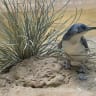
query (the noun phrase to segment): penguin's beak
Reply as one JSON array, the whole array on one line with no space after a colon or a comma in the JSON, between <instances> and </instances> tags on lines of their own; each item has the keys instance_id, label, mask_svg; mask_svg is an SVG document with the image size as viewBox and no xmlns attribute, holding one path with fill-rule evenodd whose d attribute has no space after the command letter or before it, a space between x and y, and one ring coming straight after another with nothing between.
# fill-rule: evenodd
<instances>
[{"instance_id":1,"label":"penguin's beak","mask_svg":"<svg viewBox=\"0 0 96 96\"><path fill-rule=\"evenodd\" d=\"M88 27L87 31L94 30L96 30L96 27Z\"/></svg>"}]
</instances>

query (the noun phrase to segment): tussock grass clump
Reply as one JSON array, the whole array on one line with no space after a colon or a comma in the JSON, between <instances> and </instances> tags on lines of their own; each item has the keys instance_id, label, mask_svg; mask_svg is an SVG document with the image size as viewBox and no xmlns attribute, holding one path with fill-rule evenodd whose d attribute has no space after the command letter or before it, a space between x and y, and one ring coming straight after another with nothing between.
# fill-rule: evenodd
<instances>
[{"instance_id":1,"label":"tussock grass clump","mask_svg":"<svg viewBox=\"0 0 96 96\"><path fill-rule=\"evenodd\" d=\"M65 8L67 5L69 1L67 1L65 5L60 10L56 11L54 11L54 6L55 0L48 0L50 2L47 2L47 0L36 0L34 2L31 0L24 0L24 2L20 3L19 4L18 0L0 0L2 1L2 5L4 8L3 7L1 11L0 9L0 33L3 37L3 39L0 43L0 71L6 70L8 68L27 58L29 58L32 56L40 56L49 55L55 52L56 45L56 41L62 33L51 28L54 23L57 20L62 18L64 14ZM69 20L65 20L63 24L64 24Z\"/></svg>"}]
</instances>

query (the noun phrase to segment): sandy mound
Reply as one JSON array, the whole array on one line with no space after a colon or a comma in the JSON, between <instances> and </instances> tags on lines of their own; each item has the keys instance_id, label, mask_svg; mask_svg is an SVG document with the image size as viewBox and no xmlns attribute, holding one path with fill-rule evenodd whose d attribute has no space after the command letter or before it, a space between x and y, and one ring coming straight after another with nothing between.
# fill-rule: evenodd
<instances>
[{"instance_id":1,"label":"sandy mound","mask_svg":"<svg viewBox=\"0 0 96 96\"><path fill-rule=\"evenodd\" d=\"M33 58L26 60L25 60L12 68L8 74L5 74L1 75L1 79L5 79L0 81L2 82L1 85L2 86L6 86L9 84L5 85L4 85L5 83L6 84L5 82L11 83L11 85L15 84L15 85L20 86L29 87L27 86L35 88L38 87L36 88L41 87L39 88L51 86L54 87L61 85L62 83L66 84L69 83L69 82L71 75L70 76L71 73L64 70L64 68L62 64L60 64L59 60L58 62L56 58L51 57L47 57L45 58ZM4 84L3 84L3 83L4 81Z\"/></svg>"},{"instance_id":2,"label":"sandy mound","mask_svg":"<svg viewBox=\"0 0 96 96\"><path fill-rule=\"evenodd\" d=\"M1 74L0 77L0 96L65 96L95 96L96 86L96 66L93 64L88 64L88 65L90 68L88 75L88 80L86 81L82 81L78 80L78 74L76 73L76 69L79 67L75 67L70 70L65 70L63 66L63 64L64 60L57 60L56 58L52 57L43 57L41 58L32 58L25 60L12 68L9 73L5 74ZM82 95L80 95L80 93L81 91ZM37 89L34 89L35 88ZM1 95L2 94L4 95ZM66 95L67 94L69 95Z\"/></svg>"}]
</instances>

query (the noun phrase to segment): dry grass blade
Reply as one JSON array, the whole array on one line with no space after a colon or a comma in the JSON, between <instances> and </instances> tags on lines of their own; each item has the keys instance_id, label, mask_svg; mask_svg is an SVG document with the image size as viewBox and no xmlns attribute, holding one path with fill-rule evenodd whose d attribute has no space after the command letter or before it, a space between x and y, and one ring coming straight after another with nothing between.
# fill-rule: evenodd
<instances>
[{"instance_id":1,"label":"dry grass blade","mask_svg":"<svg viewBox=\"0 0 96 96\"><path fill-rule=\"evenodd\" d=\"M11 3L11 0L2 0L2 4L4 7L4 11L2 8L0 15L0 34L1 34L5 37L2 42L1 40L0 47L0 70L3 71L17 63L27 58L29 58L32 56L39 56L50 55L56 52L57 52L56 45L56 41L61 35L63 33L52 29L51 26L59 19L63 18L65 10L67 5L70 0L65 0L66 4L59 10L58 11L54 11L54 8L55 0L50 0L49 2L46 0L34 0L34 5L32 0L23 0L25 1L21 4L17 3L20 1L16 0L13 0ZM64 21L64 23L65 25L67 21L71 19L70 17L69 19Z\"/></svg>"}]
</instances>

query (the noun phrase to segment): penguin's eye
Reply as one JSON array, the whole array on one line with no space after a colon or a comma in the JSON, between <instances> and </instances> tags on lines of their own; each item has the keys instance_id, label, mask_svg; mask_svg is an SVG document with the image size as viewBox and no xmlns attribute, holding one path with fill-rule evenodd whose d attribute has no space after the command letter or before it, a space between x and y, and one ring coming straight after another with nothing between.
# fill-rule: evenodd
<instances>
[{"instance_id":1,"label":"penguin's eye","mask_svg":"<svg viewBox=\"0 0 96 96\"><path fill-rule=\"evenodd\" d=\"M82 25L81 28L84 30L86 30L86 26Z\"/></svg>"}]
</instances>

